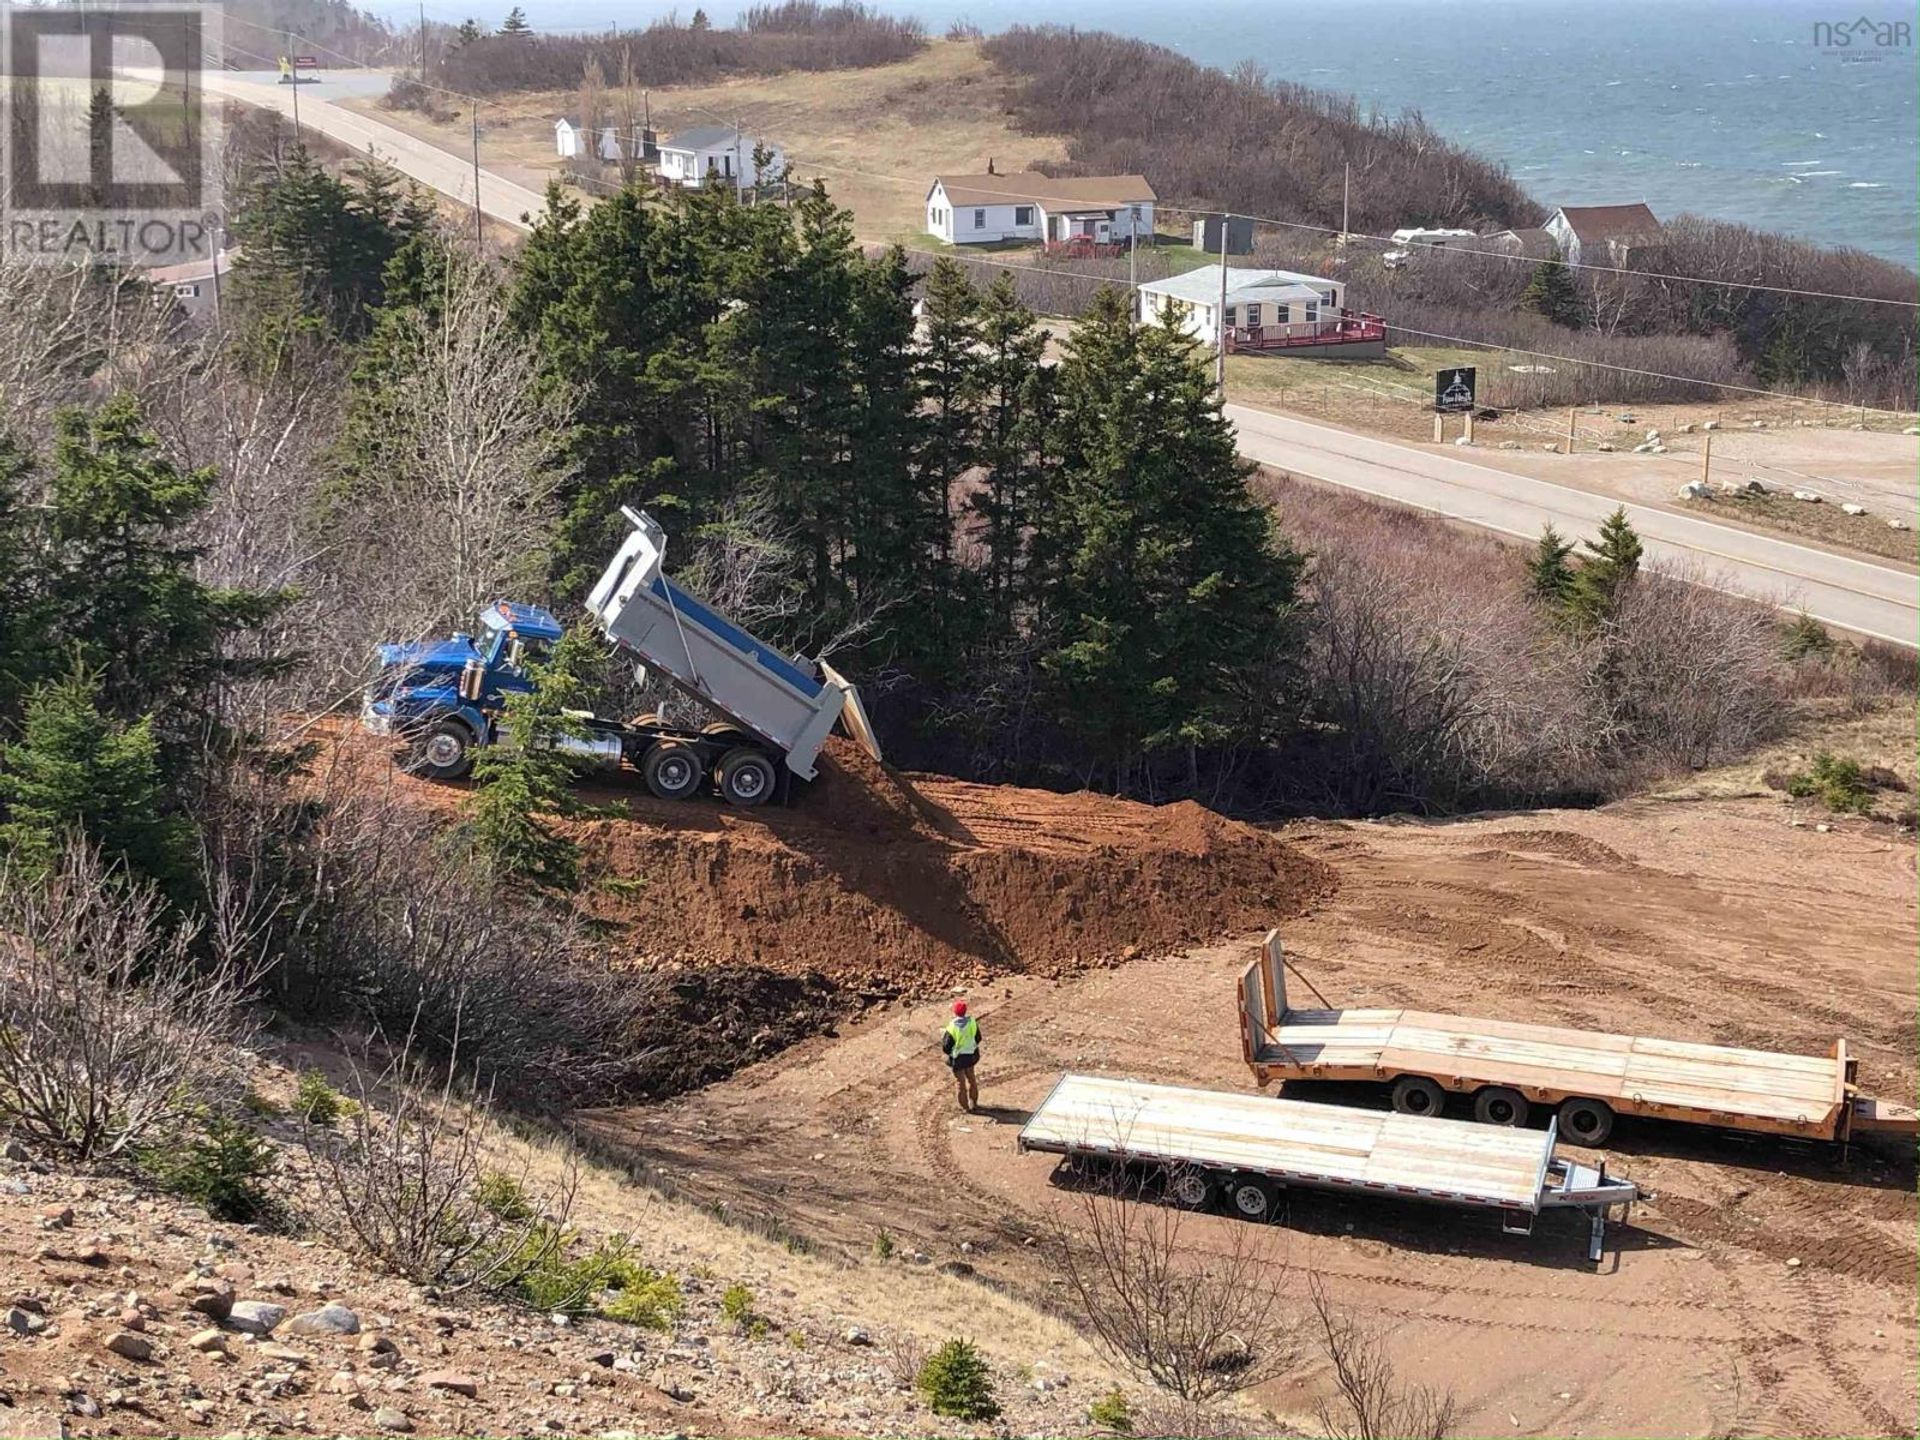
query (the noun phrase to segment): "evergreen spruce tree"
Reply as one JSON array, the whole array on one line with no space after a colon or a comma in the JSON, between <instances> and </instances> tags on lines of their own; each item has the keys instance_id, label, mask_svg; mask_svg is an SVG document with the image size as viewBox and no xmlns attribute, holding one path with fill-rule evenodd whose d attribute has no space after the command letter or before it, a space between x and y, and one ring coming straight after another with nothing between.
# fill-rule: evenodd
<instances>
[{"instance_id":1,"label":"evergreen spruce tree","mask_svg":"<svg viewBox=\"0 0 1920 1440\"><path fill-rule=\"evenodd\" d=\"M1285 724L1297 695L1287 671L1296 642L1289 624L1302 563L1272 532L1269 516L1245 488L1252 467L1239 459L1232 431L1193 340L1169 325L1134 326L1122 291L1104 289L1076 331L1061 377L1056 440L1060 453L1060 553L1053 633L1045 638L1042 665L1056 682L1055 715L1123 789L1150 750L1183 748L1192 764L1200 748L1269 737Z\"/></svg>"},{"instance_id":2,"label":"evergreen spruce tree","mask_svg":"<svg viewBox=\"0 0 1920 1440\"><path fill-rule=\"evenodd\" d=\"M923 333L919 343L915 377L927 421L919 457L923 486L939 516L939 543L943 556L950 546L953 529L951 498L961 476L977 462L979 410L983 387L979 298L962 267L950 257L940 257L926 276L923 293Z\"/></svg>"},{"instance_id":3,"label":"evergreen spruce tree","mask_svg":"<svg viewBox=\"0 0 1920 1440\"><path fill-rule=\"evenodd\" d=\"M462 21L456 30L452 48L457 51L464 48L480 38L483 33L476 19L470 17Z\"/></svg>"},{"instance_id":4,"label":"evergreen spruce tree","mask_svg":"<svg viewBox=\"0 0 1920 1440\"><path fill-rule=\"evenodd\" d=\"M710 22L707 13L704 8L696 7L692 15L689 28L695 31L707 31L710 27Z\"/></svg>"},{"instance_id":5,"label":"evergreen spruce tree","mask_svg":"<svg viewBox=\"0 0 1920 1440\"><path fill-rule=\"evenodd\" d=\"M1638 571L1643 551L1642 544L1629 522L1624 507L1619 507L1603 522L1598 540L1585 542L1589 552L1576 573L1566 600L1567 613L1578 624L1587 628L1611 619L1623 592Z\"/></svg>"},{"instance_id":6,"label":"evergreen spruce tree","mask_svg":"<svg viewBox=\"0 0 1920 1440\"><path fill-rule=\"evenodd\" d=\"M1573 275L1556 247L1551 256L1536 265L1520 298L1521 307L1568 328L1578 328L1582 322L1584 309Z\"/></svg>"},{"instance_id":7,"label":"evergreen spruce tree","mask_svg":"<svg viewBox=\"0 0 1920 1440\"><path fill-rule=\"evenodd\" d=\"M1011 635L1023 605L1022 580L1029 546L1039 538L1037 505L1046 423L1046 384L1051 372L1042 364L1046 336L1037 328L1033 313L1019 300L1011 271L1002 271L978 302L978 382L980 393L975 452L984 475L969 504L982 524L991 640Z\"/></svg>"},{"instance_id":8,"label":"evergreen spruce tree","mask_svg":"<svg viewBox=\"0 0 1920 1440\"><path fill-rule=\"evenodd\" d=\"M502 23L498 33L503 36L526 37L532 35L532 28L522 8L514 5Z\"/></svg>"},{"instance_id":9,"label":"evergreen spruce tree","mask_svg":"<svg viewBox=\"0 0 1920 1440\"><path fill-rule=\"evenodd\" d=\"M79 836L98 846L103 854L179 898L190 871L192 828L184 819L167 811L159 751L150 716L124 726L101 711L98 677L80 668L66 678L37 687L27 701L21 738L0 750L0 859L38 876L52 870L68 840Z\"/></svg>"},{"instance_id":10,"label":"evergreen spruce tree","mask_svg":"<svg viewBox=\"0 0 1920 1440\"><path fill-rule=\"evenodd\" d=\"M1568 560L1574 548L1573 543L1565 540L1550 523L1545 527L1527 567L1529 591L1535 599L1557 610L1564 608L1572 589L1575 572Z\"/></svg>"},{"instance_id":11,"label":"evergreen spruce tree","mask_svg":"<svg viewBox=\"0 0 1920 1440\"><path fill-rule=\"evenodd\" d=\"M12 732L25 696L45 671L47 662L46 625L38 579L33 530L25 503L26 484L32 473L32 460L7 432L0 431L0 739Z\"/></svg>"},{"instance_id":12,"label":"evergreen spruce tree","mask_svg":"<svg viewBox=\"0 0 1920 1440\"><path fill-rule=\"evenodd\" d=\"M575 764L553 744L563 736L578 733L581 725L566 712L592 708L595 688L591 678L605 657L592 628L583 626L565 634L546 662L529 666L535 689L508 696L501 724L503 742L480 750L473 771L477 787L468 806L475 851L496 873L511 881L554 892L572 891L578 883L578 845L556 831L546 817L572 815L578 807L571 790Z\"/></svg>"},{"instance_id":13,"label":"evergreen spruce tree","mask_svg":"<svg viewBox=\"0 0 1920 1440\"><path fill-rule=\"evenodd\" d=\"M188 750L210 739L216 711L211 694L225 682L282 671L291 658L260 652L243 641L287 604L288 593L213 587L198 579L191 527L209 503L214 471L180 471L162 452L134 399L122 395L93 411L69 410L57 416L54 461L45 499L40 583L45 602L45 639L58 650L71 652L96 681L102 709L125 722L151 714L167 774L179 775Z\"/></svg>"}]
</instances>

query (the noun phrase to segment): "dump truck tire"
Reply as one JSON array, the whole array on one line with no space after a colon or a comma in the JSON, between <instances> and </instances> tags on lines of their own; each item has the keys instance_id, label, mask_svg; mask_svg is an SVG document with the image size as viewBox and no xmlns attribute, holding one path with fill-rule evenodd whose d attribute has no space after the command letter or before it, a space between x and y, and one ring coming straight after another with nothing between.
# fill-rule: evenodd
<instances>
[{"instance_id":1,"label":"dump truck tire","mask_svg":"<svg viewBox=\"0 0 1920 1440\"><path fill-rule=\"evenodd\" d=\"M1260 1223L1270 1223L1277 1217L1279 1205L1279 1186L1264 1176L1243 1174L1234 1176L1227 1182L1226 1191L1228 1202L1234 1213L1242 1218Z\"/></svg>"},{"instance_id":2,"label":"dump truck tire","mask_svg":"<svg viewBox=\"0 0 1920 1440\"><path fill-rule=\"evenodd\" d=\"M1615 1114L1609 1105L1599 1100L1586 1097L1572 1097L1563 1102L1558 1110L1559 1130L1562 1137L1578 1144L1593 1147L1604 1145L1610 1138L1615 1122Z\"/></svg>"},{"instance_id":3,"label":"dump truck tire","mask_svg":"<svg viewBox=\"0 0 1920 1440\"><path fill-rule=\"evenodd\" d=\"M726 722L712 722L701 727L700 733L704 739L720 744L732 745L749 743L752 738L750 734L739 726Z\"/></svg>"},{"instance_id":4,"label":"dump truck tire","mask_svg":"<svg viewBox=\"0 0 1920 1440\"><path fill-rule=\"evenodd\" d=\"M1507 1087L1493 1086L1477 1091L1474 1100L1474 1116L1479 1123L1516 1127L1525 1126L1530 1108L1527 1099L1517 1091Z\"/></svg>"},{"instance_id":5,"label":"dump truck tire","mask_svg":"<svg viewBox=\"0 0 1920 1440\"><path fill-rule=\"evenodd\" d=\"M657 741L646 751L642 767L644 779L651 792L662 799L675 800L690 797L700 786L703 779L703 769L699 756L692 747L673 740Z\"/></svg>"},{"instance_id":6,"label":"dump truck tire","mask_svg":"<svg viewBox=\"0 0 1920 1440\"><path fill-rule=\"evenodd\" d=\"M471 770L474 759L474 736L466 723L447 717L421 733L415 741L407 768L413 773L438 781L454 781L465 777Z\"/></svg>"},{"instance_id":7,"label":"dump truck tire","mask_svg":"<svg viewBox=\"0 0 1920 1440\"><path fill-rule=\"evenodd\" d=\"M1444 1108L1444 1092L1436 1082L1425 1077L1408 1075L1395 1080L1392 1092L1392 1108L1399 1113L1428 1117L1439 1116Z\"/></svg>"},{"instance_id":8,"label":"dump truck tire","mask_svg":"<svg viewBox=\"0 0 1920 1440\"><path fill-rule=\"evenodd\" d=\"M773 794L777 783L778 773L771 758L756 749L740 747L729 751L723 756L717 768L717 776L722 795L730 803L744 808L761 804Z\"/></svg>"}]
</instances>

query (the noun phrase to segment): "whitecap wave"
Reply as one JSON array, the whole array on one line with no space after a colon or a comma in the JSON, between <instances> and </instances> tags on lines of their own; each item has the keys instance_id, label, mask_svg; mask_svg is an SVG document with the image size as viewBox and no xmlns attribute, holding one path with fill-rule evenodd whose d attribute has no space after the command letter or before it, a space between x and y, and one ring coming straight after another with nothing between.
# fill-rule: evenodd
<instances>
[{"instance_id":1,"label":"whitecap wave","mask_svg":"<svg viewBox=\"0 0 1920 1440\"><path fill-rule=\"evenodd\" d=\"M1781 162L1783 168L1798 168L1820 166L1824 161L1816 160Z\"/></svg>"},{"instance_id":2,"label":"whitecap wave","mask_svg":"<svg viewBox=\"0 0 1920 1440\"><path fill-rule=\"evenodd\" d=\"M1850 182L1848 188L1870 189L1881 188L1886 188L1885 182Z\"/></svg>"},{"instance_id":3,"label":"whitecap wave","mask_svg":"<svg viewBox=\"0 0 1920 1440\"><path fill-rule=\"evenodd\" d=\"M1845 172L1838 170L1809 170L1801 172L1800 178L1821 177L1826 177L1840 175Z\"/></svg>"}]
</instances>

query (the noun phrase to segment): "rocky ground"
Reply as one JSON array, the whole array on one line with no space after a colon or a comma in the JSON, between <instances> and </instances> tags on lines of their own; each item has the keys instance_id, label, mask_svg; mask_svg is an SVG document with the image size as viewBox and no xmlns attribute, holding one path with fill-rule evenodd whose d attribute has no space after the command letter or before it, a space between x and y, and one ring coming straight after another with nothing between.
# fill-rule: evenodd
<instances>
[{"instance_id":1,"label":"rocky ground","mask_svg":"<svg viewBox=\"0 0 1920 1440\"><path fill-rule=\"evenodd\" d=\"M0 1437L163 1435L455 1435L1036 1434L1086 1433L1086 1405L1113 1381L1068 1328L1004 1300L910 1251L860 1264L832 1263L641 1190L609 1172L585 1172L574 1219L587 1233L631 1232L651 1264L677 1277L685 1303L669 1334L599 1319L543 1315L476 1294L446 1295L388 1277L332 1242L324 1217L310 1213L289 1234L212 1221L203 1210L115 1175L57 1168L8 1141L0 1184ZM966 1426L931 1415L903 1377L912 1364L951 1333L975 1332L996 1373L1003 1418L992 1426ZM737 1283L753 1292L753 1316L744 1326L722 1315L722 1294ZM283 1149L286 1172L298 1170L295 1151Z\"/></svg>"}]
</instances>

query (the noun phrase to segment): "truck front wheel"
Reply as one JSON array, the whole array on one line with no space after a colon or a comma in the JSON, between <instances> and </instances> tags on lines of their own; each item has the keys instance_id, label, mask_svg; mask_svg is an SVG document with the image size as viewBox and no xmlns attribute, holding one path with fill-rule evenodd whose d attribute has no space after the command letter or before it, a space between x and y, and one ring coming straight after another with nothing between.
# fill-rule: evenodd
<instances>
[{"instance_id":1,"label":"truck front wheel","mask_svg":"<svg viewBox=\"0 0 1920 1440\"><path fill-rule=\"evenodd\" d=\"M412 756L408 767L411 772L438 781L451 781L464 778L472 768L474 741L472 733L462 721L449 718L438 722L421 733L414 742Z\"/></svg>"},{"instance_id":2,"label":"truck front wheel","mask_svg":"<svg viewBox=\"0 0 1920 1440\"><path fill-rule=\"evenodd\" d=\"M758 750L742 747L728 751L722 758L718 768L719 785L725 799L736 806L749 807L761 804L773 793L777 780L777 773L770 758Z\"/></svg>"},{"instance_id":3,"label":"truck front wheel","mask_svg":"<svg viewBox=\"0 0 1920 1440\"><path fill-rule=\"evenodd\" d=\"M642 767L645 781L652 793L662 799L677 800L691 796L702 782L703 770L699 757L691 747L672 740L662 740L654 743L646 752Z\"/></svg>"}]
</instances>

